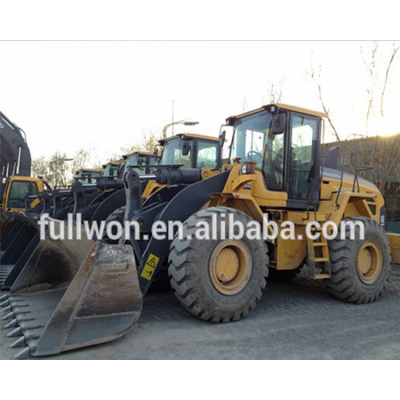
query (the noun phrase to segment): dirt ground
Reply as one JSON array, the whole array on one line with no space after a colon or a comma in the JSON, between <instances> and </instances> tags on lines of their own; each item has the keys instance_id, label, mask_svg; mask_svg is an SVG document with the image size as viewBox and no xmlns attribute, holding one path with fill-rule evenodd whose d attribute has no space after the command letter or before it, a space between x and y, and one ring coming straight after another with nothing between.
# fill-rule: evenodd
<instances>
[{"instance_id":1,"label":"dirt ground","mask_svg":"<svg viewBox=\"0 0 400 400\"><path fill-rule=\"evenodd\" d=\"M400 265L393 265L391 277L383 296L375 303L364 305L346 304L331 297L325 290L322 282L312 281L308 278L306 268L294 281L287 283L268 283L261 300L255 309L245 318L235 323L221 324L206 323L193 317L184 310L172 292L145 295L143 312L139 321L126 336L110 343L60 354L47 358L56 360L107 359L157 360L172 359L186 360L229 359L300 360L311 359L373 359L400 359ZM12 359L16 351L8 346L16 339L7 337L8 330L4 330L4 321L2 321L0 335L0 359L7 360Z\"/></svg>"}]
</instances>

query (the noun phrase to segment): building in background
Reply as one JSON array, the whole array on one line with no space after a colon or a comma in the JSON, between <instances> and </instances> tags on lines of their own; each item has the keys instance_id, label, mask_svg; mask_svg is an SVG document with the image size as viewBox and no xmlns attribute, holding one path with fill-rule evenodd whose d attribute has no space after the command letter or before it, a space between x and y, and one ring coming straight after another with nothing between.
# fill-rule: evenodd
<instances>
[{"instance_id":1,"label":"building in background","mask_svg":"<svg viewBox=\"0 0 400 400\"><path fill-rule=\"evenodd\" d=\"M329 148L337 146L339 155L337 169L355 174L372 182L379 188L385 200L385 212L386 230L391 232L400 233L400 133L395 135L383 137L379 136L364 138L333 143L328 143L324 145L324 155ZM345 158L342 157L345 150Z\"/></svg>"}]
</instances>

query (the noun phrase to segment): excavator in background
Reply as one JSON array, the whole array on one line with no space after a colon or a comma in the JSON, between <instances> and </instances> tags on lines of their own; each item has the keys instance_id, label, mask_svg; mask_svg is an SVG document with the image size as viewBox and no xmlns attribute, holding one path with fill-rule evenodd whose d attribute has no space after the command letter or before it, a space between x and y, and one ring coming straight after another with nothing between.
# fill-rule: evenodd
<instances>
[{"instance_id":1,"label":"excavator in background","mask_svg":"<svg viewBox=\"0 0 400 400\"><path fill-rule=\"evenodd\" d=\"M31 177L31 154L27 142L25 132L8 118L0 110L0 175L1 183L0 200L1 220L3 224L11 211L25 211L25 202L24 198L27 193L31 194L42 193L47 190L51 189L45 180L41 177L35 178ZM34 201L32 206L37 205Z\"/></svg>"},{"instance_id":2,"label":"excavator in background","mask_svg":"<svg viewBox=\"0 0 400 400\"><path fill-rule=\"evenodd\" d=\"M346 302L361 304L375 301L382 295L390 272L392 235L386 233L382 224L384 201L377 187L370 182L334 168L335 155L331 152L321 162L321 141L324 113L282 104L270 104L249 112L228 118L221 131L221 144L231 135L229 166L222 166L216 174L204 180L200 169L160 168L155 176L141 177L134 171L125 174L126 208L123 219L130 224L124 237L115 245L92 239L79 228L47 218L57 232L74 231L73 238L54 240L49 230L21 271L9 293L0 299L7 330L13 328L8 336L17 338L12 347L24 347L15 358L48 355L114 340L127 333L140 317L144 296L160 270L167 264L172 288L183 307L194 316L213 323L237 321L255 307L265 289L270 271L294 274L306 263L311 279L326 280L329 292L335 297ZM142 179L154 180L168 184L142 203ZM162 223L172 231L160 236L153 227ZM294 237L283 234L289 223L294 225ZM276 225L279 234L274 235L274 227L265 220ZM182 223L182 230L178 230L177 221ZM238 225L245 228L240 236ZM338 234L332 235L336 225ZM209 235L204 236L207 226Z\"/></svg>"}]
</instances>

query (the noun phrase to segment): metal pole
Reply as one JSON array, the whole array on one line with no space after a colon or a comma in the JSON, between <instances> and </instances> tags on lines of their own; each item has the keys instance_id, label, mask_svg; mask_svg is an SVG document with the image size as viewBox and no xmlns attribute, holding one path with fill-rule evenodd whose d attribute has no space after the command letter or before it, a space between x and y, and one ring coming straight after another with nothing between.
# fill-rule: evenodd
<instances>
[{"instance_id":1,"label":"metal pole","mask_svg":"<svg viewBox=\"0 0 400 400\"><path fill-rule=\"evenodd\" d=\"M172 137L174 134L174 100L172 100Z\"/></svg>"}]
</instances>

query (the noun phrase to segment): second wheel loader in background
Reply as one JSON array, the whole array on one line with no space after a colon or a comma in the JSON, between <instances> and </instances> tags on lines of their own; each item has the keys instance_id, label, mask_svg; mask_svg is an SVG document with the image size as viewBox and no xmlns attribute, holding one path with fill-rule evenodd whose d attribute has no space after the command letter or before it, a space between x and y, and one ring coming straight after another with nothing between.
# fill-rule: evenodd
<instances>
[{"instance_id":1,"label":"second wheel loader in background","mask_svg":"<svg viewBox=\"0 0 400 400\"><path fill-rule=\"evenodd\" d=\"M167 181L156 182L149 173L157 168L174 171L173 176L178 173L179 166L193 168L202 167L202 179L206 178L216 173L221 163L221 156L219 139L195 134L184 134L161 140L158 145L161 149L159 159L155 160L155 156L151 153L139 151L126 155L120 162L110 162L104 165L103 175L96 177L93 170L80 170L71 189L49 192L47 200L43 201L40 208L36 207L31 213L49 213L51 217L60 220L66 220L69 214L80 215L82 222L86 221L91 225L95 222L105 221L107 225L116 221L122 222L124 217L126 197L121 177L132 168L147 177L141 183L142 197L144 201L166 185ZM39 242L38 225L36 219L29 216L18 216L19 225L14 223L13 229L1 244L0 263L0 288L7 289L11 287L23 266L32 254ZM149 201L152 207L161 199L166 200L161 194ZM117 243L118 241L110 239L106 233L102 238L109 243ZM160 284L158 283L152 286L169 287L169 282ZM174 193L181 189L185 184L181 182ZM47 201L48 206L42 206ZM40 219L40 214L35 217Z\"/></svg>"},{"instance_id":2,"label":"second wheel loader in background","mask_svg":"<svg viewBox=\"0 0 400 400\"><path fill-rule=\"evenodd\" d=\"M168 199L163 197L164 190L156 196L152 196L161 189L172 184L175 185L173 194L175 194L189 183L183 183L182 170L195 171L200 171L195 180L204 179L214 175L219 172L222 165L222 144L219 139L215 137L187 133L185 134L178 134L168 138L160 140L157 145L155 151L157 164L152 166L153 172L159 170L158 179L155 174L150 174L149 167L146 168L147 171L137 171L144 173L141 175L142 187L142 199L144 203L144 208L150 206L154 207L155 203L164 203ZM124 203L123 207L117 208L107 217L106 224L117 222L122 223L124 218L126 208ZM115 244L119 241L110 239L106 235L102 238L111 244ZM127 161L124 174L130 171L128 167L133 163ZM172 195L168 190L168 196Z\"/></svg>"},{"instance_id":3,"label":"second wheel loader in background","mask_svg":"<svg viewBox=\"0 0 400 400\"><path fill-rule=\"evenodd\" d=\"M178 299L186 310L198 318L213 322L237 321L255 307L265 288L269 269L279 272L294 271L306 263L312 279L326 279L329 291L336 297L347 302L366 303L374 301L382 294L389 275L391 257L388 236L380 223L384 205L382 196L376 186L365 180L333 169L330 162L321 163L321 138L323 113L281 104L272 104L228 119L221 136L224 142L226 132L231 131L230 167L213 176L193 183L176 192L173 183L174 171L160 173L170 185L157 192L160 198L154 205L143 206L139 175L132 171L124 176L128 203L124 218L130 223L129 236L115 246L84 238L80 240L52 240L49 234L40 244L18 277L9 294L2 298L7 328L14 328L9 336L21 336L12 346L26 346L16 357L48 355L108 341L125 334L139 317L142 309L142 300L158 271L167 263L172 286ZM184 223L181 232L174 224L164 236L159 236L153 226L174 221ZM340 235L327 237L320 234L328 222L331 228L326 231L331 234L334 225L338 227ZM287 239L282 232L289 222L294 225L294 236ZM274 237L269 225L264 224L266 217L275 223L280 234ZM195 181L200 172L182 170L182 176ZM200 227L212 229L210 235L200 234ZM239 226L244 227L242 235L238 235ZM70 226L59 227L67 232ZM49 219L48 223L58 223Z\"/></svg>"}]
</instances>

